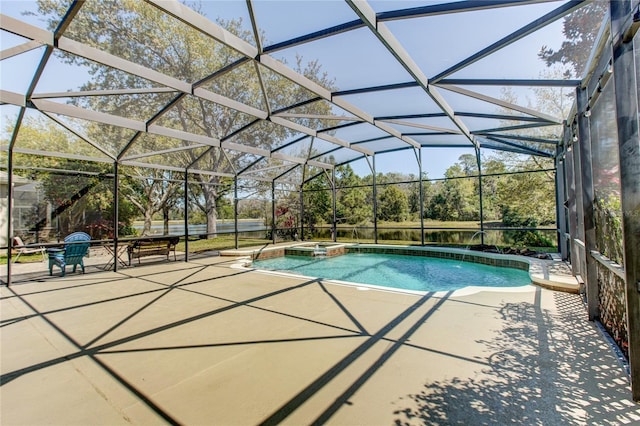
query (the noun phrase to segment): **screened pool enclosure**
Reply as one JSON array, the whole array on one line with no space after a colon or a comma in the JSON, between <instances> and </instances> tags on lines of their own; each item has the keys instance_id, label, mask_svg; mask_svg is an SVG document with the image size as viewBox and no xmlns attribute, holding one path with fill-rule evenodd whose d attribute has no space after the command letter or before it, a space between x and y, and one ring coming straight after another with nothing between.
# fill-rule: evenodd
<instances>
[{"instance_id":1,"label":"screened pool enclosure","mask_svg":"<svg viewBox=\"0 0 640 426\"><path fill-rule=\"evenodd\" d=\"M0 241L7 263L6 285L12 281L11 255L17 251L16 236L28 247L56 247L68 235L79 230L92 236L92 249L107 249L104 265L115 270L126 265L117 257L123 248L142 238L176 238L181 260L225 249L301 240L414 245L484 246L498 252L557 252L583 281L590 318L601 322L630 362L634 399L640 401L640 147L638 128L640 65L640 12L637 0L603 1L490 0L474 1L193 1L42 1L1 3L2 213Z\"/></svg>"}]
</instances>

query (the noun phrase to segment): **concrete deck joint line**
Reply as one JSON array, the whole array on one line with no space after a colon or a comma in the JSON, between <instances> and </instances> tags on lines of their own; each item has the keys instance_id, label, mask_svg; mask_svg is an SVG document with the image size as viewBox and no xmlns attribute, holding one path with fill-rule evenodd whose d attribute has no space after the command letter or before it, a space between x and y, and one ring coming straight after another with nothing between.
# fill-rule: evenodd
<instances>
[{"instance_id":1,"label":"concrete deck joint line","mask_svg":"<svg viewBox=\"0 0 640 426\"><path fill-rule=\"evenodd\" d=\"M191 262L161 262L113 271L75 274L38 281L21 281L9 288L0 288L1 387L0 418L1 424L257 424L281 421L287 424L388 424L412 422L501 424L522 422L560 424L634 423L640 420L640 407L632 402L627 376L597 329L588 321L580 295L528 285L518 291L487 290L469 293L460 290L447 295L420 295L378 290L361 291L357 287L233 269L229 257L203 257Z\"/></svg>"}]
</instances>

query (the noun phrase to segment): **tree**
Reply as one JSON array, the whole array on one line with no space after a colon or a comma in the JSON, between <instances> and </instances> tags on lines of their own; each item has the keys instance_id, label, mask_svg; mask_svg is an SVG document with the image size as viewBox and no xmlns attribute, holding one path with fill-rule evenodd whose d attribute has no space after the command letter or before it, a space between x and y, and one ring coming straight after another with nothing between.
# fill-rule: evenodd
<instances>
[{"instance_id":1,"label":"tree","mask_svg":"<svg viewBox=\"0 0 640 426\"><path fill-rule=\"evenodd\" d=\"M420 183L416 177L416 182L409 185L408 206L408 210L410 215L414 218L419 218L420 206L420 189L419 187Z\"/></svg>"},{"instance_id":2,"label":"tree","mask_svg":"<svg viewBox=\"0 0 640 426\"><path fill-rule=\"evenodd\" d=\"M241 199L238 203L238 218L247 219L263 219L268 216L267 212L268 208L266 207L267 201L263 199Z\"/></svg>"},{"instance_id":3,"label":"tree","mask_svg":"<svg viewBox=\"0 0 640 426\"><path fill-rule=\"evenodd\" d=\"M216 77L216 72L238 60L239 56L235 51L217 42L148 4L137 0L124 0L120 2L86 2L81 9L82 19L75 20L65 35L167 75L189 83L203 81L201 87L248 105L264 110L281 108L311 98L309 93L280 76L250 61ZM112 114L138 118L145 121L156 116L155 124L268 150L290 137L292 132L285 128L209 101L189 95L178 95L172 107L156 115L175 95L157 93L150 95L135 95L102 97L74 98L78 105ZM234 165L246 163L251 155L231 150L212 147L204 152L201 148L184 150L160 159L171 165L180 164L191 165L200 170L231 172ZM63 61L88 67L93 77L91 81L84 84L81 90L132 88L147 88L153 85L143 79L75 56L65 55ZM196 172L192 177L200 184L198 205L206 215L208 236L216 233L217 203L224 194L218 191L228 189L223 176ZM299 57L293 68L323 86L331 89L334 84L315 61L304 63ZM55 0L38 0L39 11L49 17L49 28L54 29L66 10L65 5ZM188 141L172 140L172 146L157 138L145 135L144 145L135 140L131 147L148 153L156 150L189 145ZM239 37L248 40L253 37L251 32L242 30L242 21L222 21L217 23ZM328 115L330 106L326 103L316 102L300 108L296 111ZM133 138L118 136L112 150L116 155ZM298 122L313 127L319 123L316 119ZM266 88L267 108L259 80ZM204 13L196 3L192 8L198 12ZM96 32L95 23L101 26Z\"/></svg>"},{"instance_id":4,"label":"tree","mask_svg":"<svg viewBox=\"0 0 640 426\"><path fill-rule=\"evenodd\" d=\"M164 233L168 234L168 209L175 204L176 196L181 190L181 186L179 183L172 181L172 173L167 171L154 170L150 171L139 168L130 168L129 172L133 174L144 172L144 175L134 176L126 176L121 180L120 192L133 204L144 219L142 235L146 235L150 234L153 217L158 213L163 213L164 225ZM149 175L151 171L153 175Z\"/></svg>"},{"instance_id":5,"label":"tree","mask_svg":"<svg viewBox=\"0 0 640 426\"><path fill-rule=\"evenodd\" d=\"M436 192L430 201L427 210L427 217L437 220L447 221L456 219L455 214L448 199L446 197L443 190L443 186L442 182L438 182L434 185Z\"/></svg>"},{"instance_id":6,"label":"tree","mask_svg":"<svg viewBox=\"0 0 640 426\"><path fill-rule=\"evenodd\" d=\"M447 221L468 221L479 220L479 193L478 168L475 155L469 154L462 154L457 161L445 171L445 180L436 182L428 186L425 198L425 216L432 219Z\"/></svg>"},{"instance_id":7,"label":"tree","mask_svg":"<svg viewBox=\"0 0 640 426\"><path fill-rule=\"evenodd\" d=\"M362 180L354 172L349 164L336 167L337 204L336 208L337 221L355 225L371 219L373 214L372 209L372 203L366 201L370 194L372 189L362 187Z\"/></svg>"},{"instance_id":8,"label":"tree","mask_svg":"<svg viewBox=\"0 0 640 426\"><path fill-rule=\"evenodd\" d=\"M555 152L555 145L525 140L517 142L524 147L549 153L549 157L538 155L531 155L502 151L496 151L483 157L484 173L519 173L495 177L483 178L483 194L485 218L494 219L498 218L507 226L533 227L555 223L555 165L552 156ZM560 87L542 87L534 89L535 98L526 100L529 107L559 118L564 118L568 115L573 99L573 91ZM551 142L560 138L561 126L543 126L519 130L518 135L527 137L547 140ZM554 64L553 67L541 73L541 78L556 79L567 77L571 70L566 65ZM503 100L518 104L518 97L513 91L507 90L503 92ZM531 241L540 240L539 236L532 234L526 238ZM513 110L503 109L502 114L512 114ZM511 122L505 120L504 125L508 126Z\"/></svg>"},{"instance_id":9,"label":"tree","mask_svg":"<svg viewBox=\"0 0 640 426\"><path fill-rule=\"evenodd\" d=\"M520 217L525 221L539 225L547 225L555 223L555 183L553 174L539 171L538 164L531 160L523 164L523 171L530 171L530 173L519 173L502 176L497 185L497 199L502 211L506 209Z\"/></svg>"},{"instance_id":10,"label":"tree","mask_svg":"<svg viewBox=\"0 0 640 426\"><path fill-rule=\"evenodd\" d=\"M494 157L483 157L482 164L483 177L482 178L483 202L483 212L485 221L493 221L500 220L502 214L498 199L498 183L502 177L499 175L507 171L505 163Z\"/></svg>"},{"instance_id":11,"label":"tree","mask_svg":"<svg viewBox=\"0 0 640 426\"><path fill-rule=\"evenodd\" d=\"M386 185L380 193L378 207L379 211L378 216L380 220L399 222L406 220L408 212L408 200L406 194L395 185Z\"/></svg>"},{"instance_id":12,"label":"tree","mask_svg":"<svg viewBox=\"0 0 640 426\"><path fill-rule=\"evenodd\" d=\"M429 210L432 218L442 220L450 220L467 221L479 219L479 206L478 183L477 177L471 177L477 174L477 164L473 155L467 154L463 154L457 161L445 171L446 180L437 185L437 194L432 198L429 206Z\"/></svg>"},{"instance_id":13,"label":"tree","mask_svg":"<svg viewBox=\"0 0 640 426\"><path fill-rule=\"evenodd\" d=\"M467 176L473 176L478 174L478 165L477 160L475 155L471 154L462 154L458 159L457 163L461 169L462 175Z\"/></svg>"},{"instance_id":14,"label":"tree","mask_svg":"<svg viewBox=\"0 0 640 426\"><path fill-rule=\"evenodd\" d=\"M313 230L316 225L323 223L327 223L332 221L332 194L331 189L325 178L319 176L304 184L303 189L304 206L303 215L303 222L309 229Z\"/></svg>"},{"instance_id":15,"label":"tree","mask_svg":"<svg viewBox=\"0 0 640 426\"><path fill-rule=\"evenodd\" d=\"M411 216L411 220L420 220L420 179L412 174L408 176L411 183L407 184L408 201L409 207L409 212ZM435 186L432 182L428 180L428 176L427 172L422 172L422 187L423 209L423 217L429 217L429 206L434 193Z\"/></svg>"},{"instance_id":16,"label":"tree","mask_svg":"<svg viewBox=\"0 0 640 426\"><path fill-rule=\"evenodd\" d=\"M580 78L583 73L604 16L608 9L607 2L600 0L591 3L575 11L563 19L563 32L566 38L559 49L555 50L545 45L541 47L541 49L538 55L549 66L559 63L564 65L568 65L571 67L565 71L565 77L571 77L572 72L574 77Z\"/></svg>"}]
</instances>

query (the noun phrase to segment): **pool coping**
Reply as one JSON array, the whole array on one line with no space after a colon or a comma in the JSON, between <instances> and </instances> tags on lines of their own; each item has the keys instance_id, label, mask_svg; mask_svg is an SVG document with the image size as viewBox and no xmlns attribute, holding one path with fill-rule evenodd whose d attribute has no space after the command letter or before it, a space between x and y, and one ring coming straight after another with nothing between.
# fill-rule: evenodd
<instances>
[{"instance_id":1,"label":"pool coping","mask_svg":"<svg viewBox=\"0 0 640 426\"><path fill-rule=\"evenodd\" d=\"M540 259L524 256L505 254L481 252L448 247L430 246L413 246L370 244L332 243L331 246L335 249L333 255L345 254L349 252L399 254L440 258L478 263L499 267L508 267L528 271L532 284L553 290L574 293L579 293L580 285L577 279L571 273L570 267L560 259ZM265 259L284 256L287 250L292 250L298 253L304 248L303 252L312 252L308 255L313 255L315 244L326 244L326 242L311 242L307 241L255 249L226 250L219 253L223 256L237 256L241 262L243 267L247 267L247 260Z\"/></svg>"}]
</instances>

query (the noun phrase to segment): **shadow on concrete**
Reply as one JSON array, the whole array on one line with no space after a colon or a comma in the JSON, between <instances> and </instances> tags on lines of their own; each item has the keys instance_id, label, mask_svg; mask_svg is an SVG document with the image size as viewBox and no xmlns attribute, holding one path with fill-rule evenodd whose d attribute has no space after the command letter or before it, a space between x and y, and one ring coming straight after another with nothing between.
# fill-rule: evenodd
<instances>
[{"instance_id":1,"label":"shadow on concrete","mask_svg":"<svg viewBox=\"0 0 640 426\"><path fill-rule=\"evenodd\" d=\"M25 375L79 358L87 358L127 389L161 418L170 424L181 424L170 413L147 396L127 379L97 357L106 354L162 351L211 347L236 346L337 339L365 335L366 331L339 301L316 279L311 280L239 301L230 300L190 289L194 284L209 283L215 285L216 281L250 273L250 271L231 271L225 266L224 273L216 277L207 277L186 282L190 278L212 266L198 266L181 264L185 271L182 277L171 284L147 291L133 291L127 294L114 297L105 297L110 293L102 291L100 286L105 286L133 278L126 274L128 269L106 278L93 282L86 282L86 276L71 276L64 279L64 283L69 285L64 287L27 290L27 283L35 283L26 279L6 289L9 296L3 296L2 300L16 299L30 310L31 314L3 318L0 324L0 328L15 326L21 322L36 318L40 318L75 348L74 352L55 358L25 366L13 371L3 371L0 377L0 388ZM228 311L240 307L248 307L328 327L332 329L348 332L344 335L333 335L283 339L269 339L208 344L178 345L167 347L156 346L141 349L123 350L117 348L121 345L138 340ZM226 301L228 305L157 326L98 345L99 341L118 329L125 328L128 322L155 304L170 293L176 291L186 291L203 297ZM253 305L253 303L315 284L320 284L323 290L353 322L354 330L307 318ZM80 310L84 308L137 297L143 295L154 295L151 299L101 333L97 334L86 343L82 344L54 321L51 316L62 312ZM80 287L96 287L97 300L87 303L76 304L72 303L60 308L47 310L40 310L28 300L32 296L63 294L78 290ZM137 274L134 279L160 284L152 279L158 273L153 272L146 274Z\"/></svg>"},{"instance_id":2,"label":"shadow on concrete","mask_svg":"<svg viewBox=\"0 0 640 426\"><path fill-rule=\"evenodd\" d=\"M533 303L480 303L432 293L394 299L394 307L378 322L369 318L381 313L353 303L361 298L316 279L298 279L285 284L248 270L232 270L222 258L217 264L175 264L175 268L126 269L89 278L79 275L42 283L20 283L5 290L0 301L23 307L19 310L6 310L0 322L0 330L28 330L29 321L44 321L43 333L53 333L70 345L70 350L45 357L15 361L12 368L2 368L0 389L4 392L30 375L75 360L84 359L128 391L151 412L169 424L185 423L186 412L173 400L164 400L149 392L144 383L121 363L113 362L114 355L162 356L165 351L175 354L175 363L185 362L186 350L216 348L261 348L257 355L287 343L346 343L344 353L328 354L327 362L254 417L256 423L275 424L305 415L309 424L333 423L357 393L372 383L379 385L396 356L409 349L477 365L479 373L473 377L428 383L412 392L411 386L389 394L399 408L393 413L396 424L599 424L612 419L620 423L639 421L638 407L629 401L625 386L610 381L612 369L620 368L595 327L588 322L579 296L559 292L544 298L547 307L553 297L554 309L542 309L541 289L537 289ZM490 356L471 357L422 345L418 333L447 302L471 309L486 309L501 316L496 337L478 341ZM238 335L230 334L223 339L210 339L205 335L179 335L184 325L211 327L210 318L221 318L213 327L231 327L224 314L240 309L247 319L251 312L289 321L286 332ZM64 319L60 314L83 318L113 309L122 302L127 308L107 318L90 333L80 333L82 326ZM145 321L145 313L160 312L172 303L170 296L189 294L189 299L200 308L174 311L175 316L149 316L157 321ZM324 303L316 313L305 311L302 297L315 298L309 306ZM25 419L28 408L16 408L11 418ZM349 377L339 388L331 387L338 376ZM320 394L328 388L336 390L327 399ZM213 360L206 357L201 367L207 369ZM171 330L176 340L162 339ZM310 412L308 401L319 401ZM402 369L412 369L412 365L402 363ZM301 303L304 307L293 307L289 304ZM66 417L51 420L64 423ZM162 376L167 371L152 371ZM271 371L259 371L267 377ZM224 289L241 289L233 293Z\"/></svg>"},{"instance_id":3,"label":"shadow on concrete","mask_svg":"<svg viewBox=\"0 0 640 426\"><path fill-rule=\"evenodd\" d=\"M499 311L506 324L495 339L480 342L492 351L488 365L477 378L469 379L454 378L450 380L426 384L414 394L404 396L411 402L403 404L408 407L394 412L396 425L429 424L600 424L630 424L640 421L640 408L630 401L630 391L618 383L612 383L610 369L621 369L607 344L593 344L602 341L594 324L587 320L586 311L578 296L565 293L554 293L556 312L544 311L540 306L540 288L533 303L505 304Z\"/></svg>"}]
</instances>

